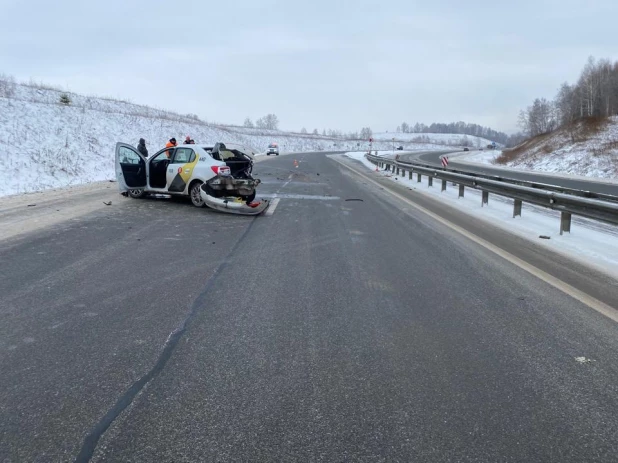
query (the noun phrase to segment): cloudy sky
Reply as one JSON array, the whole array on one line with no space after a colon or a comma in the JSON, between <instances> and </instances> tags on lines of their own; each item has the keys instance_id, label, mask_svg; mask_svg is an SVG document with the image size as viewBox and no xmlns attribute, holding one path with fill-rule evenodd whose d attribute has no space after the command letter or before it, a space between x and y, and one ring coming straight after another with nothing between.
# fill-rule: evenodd
<instances>
[{"instance_id":1,"label":"cloudy sky","mask_svg":"<svg viewBox=\"0 0 618 463\"><path fill-rule=\"evenodd\" d=\"M465 120L509 132L515 131L518 111L538 96L553 97L561 82L576 80L589 55L618 60L618 0L474 0L330 1L229 0L225 1L93 0L0 0L3 24L0 30L0 72L27 81L31 79L60 85L74 92L117 97L184 113L195 113L208 121L240 123L248 116L255 119L267 113L277 113L283 129L330 128L351 131L368 125L375 131L392 130L403 121L431 123Z\"/></svg>"}]
</instances>

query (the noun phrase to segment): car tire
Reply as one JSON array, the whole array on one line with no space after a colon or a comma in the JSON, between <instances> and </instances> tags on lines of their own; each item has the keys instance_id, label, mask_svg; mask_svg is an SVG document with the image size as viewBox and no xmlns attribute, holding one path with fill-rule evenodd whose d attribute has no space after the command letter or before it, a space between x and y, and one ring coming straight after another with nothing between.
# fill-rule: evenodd
<instances>
[{"instance_id":1,"label":"car tire","mask_svg":"<svg viewBox=\"0 0 618 463\"><path fill-rule=\"evenodd\" d=\"M276 153L276 156L280 155L278 154L280 153Z\"/></svg>"},{"instance_id":2,"label":"car tire","mask_svg":"<svg viewBox=\"0 0 618 463\"><path fill-rule=\"evenodd\" d=\"M265 154L268 156L270 156L270 153Z\"/></svg>"},{"instance_id":3,"label":"car tire","mask_svg":"<svg viewBox=\"0 0 618 463\"><path fill-rule=\"evenodd\" d=\"M128 194L131 198L138 199L145 197L146 195L145 191L142 189L130 189L128 192Z\"/></svg>"},{"instance_id":4,"label":"car tire","mask_svg":"<svg viewBox=\"0 0 618 463\"><path fill-rule=\"evenodd\" d=\"M205 206L205 203L201 197L201 189L202 181L196 181L191 184L189 191L189 194L192 204L196 207L200 208Z\"/></svg>"}]
</instances>

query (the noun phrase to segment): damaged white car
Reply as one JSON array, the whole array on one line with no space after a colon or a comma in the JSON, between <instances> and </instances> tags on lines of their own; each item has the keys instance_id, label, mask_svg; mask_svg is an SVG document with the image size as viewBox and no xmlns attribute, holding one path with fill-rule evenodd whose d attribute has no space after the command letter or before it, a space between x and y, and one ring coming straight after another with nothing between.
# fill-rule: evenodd
<instances>
[{"instance_id":1,"label":"damaged white car","mask_svg":"<svg viewBox=\"0 0 618 463\"><path fill-rule=\"evenodd\" d=\"M150 194L159 194L189 196L194 206L199 207L206 206L224 212L246 215L257 215L264 211L270 203L264 199L256 200L256 188L261 181L252 176L254 157L254 151L241 145L218 143L211 147L192 144L167 147L148 158L143 157L132 145L124 143L116 143L116 175L120 192L134 198L141 198Z\"/></svg>"}]
</instances>

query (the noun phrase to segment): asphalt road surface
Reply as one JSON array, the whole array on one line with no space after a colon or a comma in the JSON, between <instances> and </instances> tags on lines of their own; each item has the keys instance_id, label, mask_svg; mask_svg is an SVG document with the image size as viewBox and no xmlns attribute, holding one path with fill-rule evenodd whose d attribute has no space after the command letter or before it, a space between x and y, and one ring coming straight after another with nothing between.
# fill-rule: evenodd
<instances>
[{"instance_id":1,"label":"asphalt road surface","mask_svg":"<svg viewBox=\"0 0 618 463\"><path fill-rule=\"evenodd\" d=\"M0 248L0 461L12 462L375 461L457 461L548 462L615 461L618 454L618 325L611 319L552 285L389 193L385 182L356 162L323 154L271 157L255 167L264 182L260 192L276 199L276 207L261 217L238 217L195 208L185 201L162 199L133 200L107 191L100 198L114 204L93 209L82 206L80 215L2 239ZM397 185L390 185L399 194L611 307L618 307L617 282L476 220Z\"/></svg>"},{"instance_id":2,"label":"asphalt road surface","mask_svg":"<svg viewBox=\"0 0 618 463\"><path fill-rule=\"evenodd\" d=\"M549 175L541 173L527 172L519 170L507 170L499 168L495 168L488 165L458 162L457 157L449 157L449 167L459 170L463 170L488 175L525 181L542 183L561 186L567 188L577 189L618 196L618 183L599 182L592 179L588 180L577 178L560 177L555 175ZM441 167L440 157L449 151L443 151L437 152L425 152L402 154L402 160L417 161L438 167Z\"/></svg>"}]
</instances>

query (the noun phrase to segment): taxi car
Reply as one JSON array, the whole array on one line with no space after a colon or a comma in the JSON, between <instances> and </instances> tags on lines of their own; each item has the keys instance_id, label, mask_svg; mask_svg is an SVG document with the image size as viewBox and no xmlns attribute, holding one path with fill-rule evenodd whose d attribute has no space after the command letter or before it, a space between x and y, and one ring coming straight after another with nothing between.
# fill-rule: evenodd
<instances>
[{"instance_id":1,"label":"taxi car","mask_svg":"<svg viewBox=\"0 0 618 463\"><path fill-rule=\"evenodd\" d=\"M253 178L252 173L255 151L247 147L235 144L216 143L212 146L190 144L164 148L149 158L145 158L131 145L119 142L115 148L116 168L116 176L120 192L133 198L141 198L151 194L159 194L188 196L195 207L209 206L214 209L240 214L254 215L263 211L269 205L267 200L255 201L257 187L261 180Z\"/></svg>"}]
</instances>

